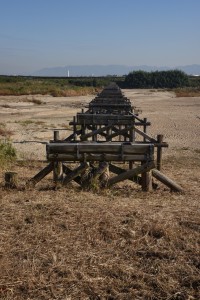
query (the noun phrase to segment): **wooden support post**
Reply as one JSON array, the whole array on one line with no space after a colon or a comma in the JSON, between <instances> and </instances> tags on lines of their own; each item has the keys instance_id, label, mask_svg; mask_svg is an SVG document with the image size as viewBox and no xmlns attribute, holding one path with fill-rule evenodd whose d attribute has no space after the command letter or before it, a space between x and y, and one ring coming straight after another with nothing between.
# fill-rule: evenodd
<instances>
[{"instance_id":1,"label":"wooden support post","mask_svg":"<svg viewBox=\"0 0 200 300\"><path fill-rule=\"evenodd\" d=\"M107 137L112 136L112 127L108 127L107 132L106 142L108 140ZM112 138L109 140L112 141Z\"/></svg>"},{"instance_id":2,"label":"wooden support post","mask_svg":"<svg viewBox=\"0 0 200 300\"><path fill-rule=\"evenodd\" d=\"M76 116L74 116L73 119L73 132L75 135L76 131Z\"/></svg>"},{"instance_id":3,"label":"wooden support post","mask_svg":"<svg viewBox=\"0 0 200 300\"><path fill-rule=\"evenodd\" d=\"M119 137L119 141L122 141L122 135L120 133ZM122 127L122 125L119 125L119 131L121 131Z\"/></svg>"},{"instance_id":4,"label":"wooden support post","mask_svg":"<svg viewBox=\"0 0 200 300\"><path fill-rule=\"evenodd\" d=\"M127 130L128 132L127 128L127 125L123 126L126 128L124 128L126 133L128 133ZM127 140L126 135L124 135L124 140L126 143Z\"/></svg>"},{"instance_id":5,"label":"wooden support post","mask_svg":"<svg viewBox=\"0 0 200 300\"><path fill-rule=\"evenodd\" d=\"M97 134L93 134L92 137L92 141L95 141L96 143L97 139ZM93 132L96 132L97 128L94 124L93 127Z\"/></svg>"},{"instance_id":6,"label":"wooden support post","mask_svg":"<svg viewBox=\"0 0 200 300\"><path fill-rule=\"evenodd\" d=\"M54 130L54 141L59 141L59 131L58 130Z\"/></svg>"},{"instance_id":7,"label":"wooden support post","mask_svg":"<svg viewBox=\"0 0 200 300\"><path fill-rule=\"evenodd\" d=\"M142 172L147 172L154 168L155 166L154 162L152 161L153 162L148 162L131 170L125 172L120 174L119 175L109 179L108 182L108 186L110 186L121 181L134 177L136 175L144 173Z\"/></svg>"},{"instance_id":8,"label":"wooden support post","mask_svg":"<svg viewBox=\"0 0 200 300\"><path fill-rule=\"evenodd\" d=\"M53 175L53 181L56 183L60 181L62 181L63 177L63 167L62 162L56 161L54 162Z\"/></svg>"},{"instance_id":9,"label":"wooden support post","mask_svg":"<svg viewBox=\"0 0 200 300\"><path fill-rule=\"evenodd\" d=\"M179 192L184 192L183 188L177 184L172 180L170 179L162 173L159 171L155 169L153 169L152 172L152 176L154 177L161 182L167 186L172 190L170 191Z\"/></svg>"},{"instance_id":10,"label":"wooden support post","mask_svg":"<svg viewBox=\"0 0 200 300\"><path fill-rule=\"evenodd\" d=\"M147 131L147 124L146 126L147 122L147 118L144 118L144 125L143 130L145 134ZM146 137L144 135L143 139L145 143L146 141Z\"/></svg>"},{"instance_id":11,"label":"wooden support post","mask_svg":"<svg viewBox=\"0 0 200 300\"><path fill-rule=\"evenodd\" d=\"M161 147L163 140L163 135L157 135L157 144L158 142L157 151L157 168L160 172L162 168L162 145Z\"/></svg>"},{"instance_id":12,"label":"wooden support post","mask_svg":"<svg viewBox=\"0 0 200 300\"><path fill-rule=\"evenodd\" d=\"M55 161L54 163L53 172L53 180L56 184L58 181L62 181L63 177L63 171L62 162ZM60 137L59 136L59 131L54 131L54 142L59 141Z\"/></svg>"},{"instance_id":13,"label":"wooden support post","mask_svg":"<svg viewBox=\"0 0 200 300\"><path fill-rule=\"evenodd\" d=\"M141 177L141 181L142 191L151 191L152 189L152 178L151 171L146 172L142 173Z\"/></svg>"},{"instance_id":14,"label":"wooden support post","mask_svg":"<svg viewBox=\"0 0 200 300\"><path fill-rule=\"evenodd\" d=\"M8 188L12 188L10 189L17 188L18 179L17 175L19 175L15 172L6 172L5 175L5 187Z\"/></svg>"},{"instance_id":15,"label":"wooden support post","mask_svg":"<svg viewBox=\"0 0 200 300\"><path fill-rule=\"evenodd\" d=\"M74 179L78 176L82 174L89 166L90 165L86 162L82 163L81 164L81 165L72 171L69 175L65 177L63 181L63 185L65 185Z\"/></svg>"}]
</instances>

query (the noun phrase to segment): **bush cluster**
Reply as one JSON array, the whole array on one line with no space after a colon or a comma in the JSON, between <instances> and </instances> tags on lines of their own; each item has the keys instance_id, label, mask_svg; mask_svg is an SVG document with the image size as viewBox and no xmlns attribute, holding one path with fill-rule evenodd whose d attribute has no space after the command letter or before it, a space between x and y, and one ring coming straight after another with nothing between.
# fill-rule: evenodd
<instances>
[{"instance_id":1,"label":"bush cluster","mask_svg":"<svg viewBox=\"0 0 200 300\"><path fill-rule=\"evenodd\" d=\"M181 71L177 70L163 71L147 72L140 70L138 71L134 71L128 74L125 78L125 83L124 83L126 88L175 88L189 86L189 79L188 75Z\"/></svg>"}]
</instances>

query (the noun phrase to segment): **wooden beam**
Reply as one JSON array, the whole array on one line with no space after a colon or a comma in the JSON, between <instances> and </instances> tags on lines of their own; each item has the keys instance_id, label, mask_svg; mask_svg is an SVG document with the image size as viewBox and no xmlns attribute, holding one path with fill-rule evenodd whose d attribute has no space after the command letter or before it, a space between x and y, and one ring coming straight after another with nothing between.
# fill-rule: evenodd
<instances>
[{"instance_id":1,"label":"wooden beam","mask_svg":"<svg viewBox=\"0 0 200 300\"><path fill-rule=\"evenodd\" d=\"M108 163L106 162L100 162L99 167L94 171L93 176L92 175L93 180L97 180L106 170L108 167Z\"/></svg>"},{"instance_id":2,"label":"wooden beam","mask_svg":"<svg viewBox=\"0 0 200 300\"><path fill-rule=\"evenodd\" d=\"M77 131L73 133L65 139L63 140L65 141L68 142L66 141L70 141L74 140L74 139L76 136L81 134L82 132L81 128L80 130L77 130Z\"/></svg>"},{"instance_id":3,"label":"wooden beam","mask_svg":"<svg viewBox=\"0 0 200 300\"><path fill-rule=\"evenodd\" d=\"M154 177L165 185L171 189L171 191L178 192L184 192L183 188L179 185L175 183L175 182L159 171L155 169L153 169L152 172L152 176Z\"/></svg>"},{"instance_id":4,"label":"wooden beam","mask_svg":"<svg viewBox=\"0 0 200 300\"><path fill-rule=\"evenodd\" d=\"M100 134L106 130L112 127L111 126L111 125L107 126L106 126L99 129L93 131L81 136L81 140L86 140L86 139L95 135Z\"/></svg>"},{"instance_id":5,"label":"wooden beam","mask_svg":"<svg viewBox=\"0 0 200 300\"><path fill-rule=\"evenodd\" d=\"M69 175L65 177L63 181L63 185L65 185L76 178L78 176L82 173L88 168L89 168L89 164L85 162L83 163L81 163L81 165L73 170Z\"/></svg>"},{"instance_id":6,"label":"wooden beam","mask_svg":"<svg viewBox=\"0 0 200 300\"><path fill-rule=\"evenodd\" d=\"M64 162L71 161L75 162L79 161L83 162L84 161L108 161L106 162L113 161L147 161L147 154L124 154L96 153L78 153L80 154L74 153L68 153L66 154L63 153L59 154L49 154L48 153L47 158L48 160L53 162L56 161L66 161Z\"/></svg>"},{"instance_id":7,"label":"wooden beam","mask_svg":"<svg viewBox=\"0 0 200 300\"><path fill-rule=\"evenodd\" d=\"M156 141L155 139L151 137L147 134L135 127L134 128L135 131L146 139L150 141L152 143L157 143L157 139Z\"/></svg>"},{"instance_id":8,"label":"wooden beam","mask_svg":"<svg viewBox=\"0 0 200 300\"><path fill-rule=\"evenodd\" d=\"M121 154L123 151L123 154L149 154L149 152L153 153L154 148L154 144L143 144L133 143L127 142L129 143L113 142L93 142L87 141L89 142L69 143L50 143L46 145L47 154L54 154L56 159L56 155L61 154L74 154L77 152L81 154L82 153L96 153L103 154L101 153L110 154Z\"/></svg>"},{"instance_id":9,"label":"wooden beam","mask_svg":"<svg viewBox=\"0 0 200 300\"><path fill-rule=\"evenodd\" d=\"M128 170L124 169L123 169L115 165L111 164L109 164L109 168L110 172L114 173L120 175L118 174L124 173ZM133 181L138 184L141 185L142 185L142 177L137 175L133 176L133 177L128 179L128 180ZM158 188L158 184L154 182L152 182L152 185L153 189L157 189ZM133 166L134 168L134 165Z\"/></svg>"},{"instance_id":10,"label":"wooden beam","mask_svg":"<svg viewBox=\"0 0 200 300\"><path fill-rule=\"evenodd\" d=\"M127 126L126 128L119 130L119 129L114 133L110 135L107 136L107 141L112 140L112 138L117 137L115 136L124 135L122 134L127 133L128 136L130 136L128 133L129 130L135 127L134 126L134 125L130 126Z\"/></svg>"},{"instance_id":11,"label":"wooden beam","mask_svg":"<svg viewBox=\"0 0 200 300\"><path fill-rule=\"evenodd\" d=\"M148 162L131 170L126 171L125 173L119 174L119 175L112 178L108 180L108 186L110 186L117 183L121 181L123 181L130 178L135 176L136 175L144 173L142 172L147 172L154 168L155 166L154 162Z\"/></svg>"},{"instance_id":12,"label":"wooden beam","mask_svg":"<svg viewBox=\"0 0 200 300\"><path fill-rule=\"evenodd\" d=\"M54 163L52 162L50 163L38 173L25 184L27 185L34 186L46 176L52 171L53 171L54 165Z\"/></svg>"},{"instance_id":13,"label":"wooden beam","mask_svg":"<svg viewBox=\"0 0 200 300\"><path fill-rule=\"evenodd\" d=\"M68 167L64 164L63 165L63 171L66 175L70 174L73 170ZM72 180L74 180L74 181L80 185L81 185L81 178L82 177L78 176Z\"/></svg>"}]
</instances>

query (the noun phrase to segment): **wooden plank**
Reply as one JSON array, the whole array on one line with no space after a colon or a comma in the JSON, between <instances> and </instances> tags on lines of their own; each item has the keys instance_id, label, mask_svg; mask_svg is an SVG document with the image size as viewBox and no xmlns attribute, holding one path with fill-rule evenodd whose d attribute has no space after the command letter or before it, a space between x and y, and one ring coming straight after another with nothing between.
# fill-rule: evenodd
<instances>
[{"instance_id":1,"label":"wooden plank","mask_svg":"<svg viewBox=\"0 0 200 300\"><path fill-rule=\"evenodd\" d=\"M69 175L65 177L63 181L63 185L65 185L74 179L82 173L88 168L89 168L89 164L85 162L83 163L78 167L72 171Z\"/></svg>"},{"instance_id":2,"label":"wooden plank","mask_svg":"<svg viewBox=\"0 0 200 300\"><path fill-rule=\"evenodd\" d=\"M121 181L123 181L130 178L135 176L136 175L144 173L142 172L147 172L154 168L155 166L154 162L148 162L131 170L129 170L119 175L109 179L108 182L108 186L110 186L117 183Z\"/></svg>"},{"instance_id":3,"label":"wooden plank","mask_svg":"<svg viewBox=\"0 0 200 300\"><path fill-rule=\"evenodd\" d=\"M165 185L171 189L171 191L178 192L184 192L183 188L168 177L159 171L155 169L153 169L152 172L152 176L154 177Z\"/></svg>"}]
</instances>

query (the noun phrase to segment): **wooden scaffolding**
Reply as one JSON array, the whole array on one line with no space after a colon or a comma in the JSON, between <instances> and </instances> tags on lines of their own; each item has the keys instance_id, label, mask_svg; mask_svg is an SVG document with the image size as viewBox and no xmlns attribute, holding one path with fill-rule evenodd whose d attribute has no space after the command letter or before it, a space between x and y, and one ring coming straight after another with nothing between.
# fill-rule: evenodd
<instances>
[{"instance_id":1,"label":"wooden scaffolding","mask_svg":"<svg viewBox=\"0 0 200 300\"><path fill-rule=\"evenodd\" d=\"M59 131L54 131L54 139L49 142L46 146L47 159L49 163L45 168L28 181L34 185L52 171L54 182L66 185L72 180L83 186L90 186L94 181L99 185L103 187L109 187L121 181L128 179L135 182L141 186L143 191L149 191L158 185L152 182L152 177L154 177L162 182L174 191L182 191L182 188L160 172L162 165L162 147L168 147L167 143L163 141L163 135L158 135L156 140L147 134L147 129L150 124L145 117L144 119L139 118L136 108L131 105L131 101L124 96L120 88L114 82L107 87L90 102L85 111L78 113L69 124L73 130L72 134L61 140L59 137Z\"/></svg>"}]
</instances>

